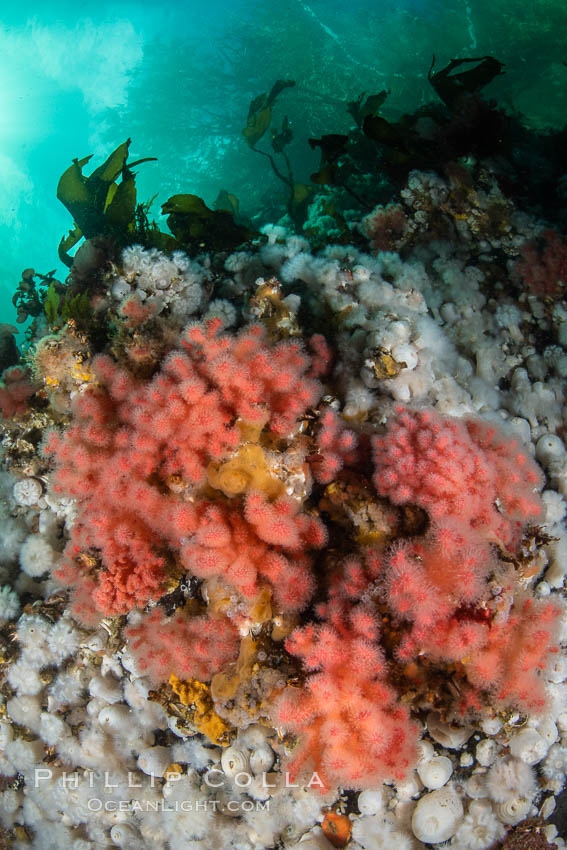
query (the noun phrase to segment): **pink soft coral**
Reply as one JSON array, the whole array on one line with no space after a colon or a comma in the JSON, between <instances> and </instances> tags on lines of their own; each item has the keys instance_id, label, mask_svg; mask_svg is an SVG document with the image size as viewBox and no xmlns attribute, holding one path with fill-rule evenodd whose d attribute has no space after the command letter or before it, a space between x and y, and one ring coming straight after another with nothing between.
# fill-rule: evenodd
<instances>
[{"instance_id":1,"label":"pink soft coral","mask_svg":"<svg viewBox=\"0 0 567 850\"><path fill-rule=\"evenodd\" d=\"M468 696L470 702L478 707L482 691L489 691L495 705L514 707L528 713L539 713L546 709L547 701L545 682L541 675L559 650L559 629L562 610L556 599L536 600L525 593L518 595L512 608L506 616L496 617L489 628L485 628L485 643L463 659L467 677L472 686Z\"/></svg>"},{"instance_id":2,"label":"pink soft coral","mask_svg":"<svg viewBox=\"0 0 567 850\"><path fill-rule=\"evenodd\" d=\"M540 674L550 659L558 650L558 629L562 610L555 600L540 601L514 589L510 576L504 579L507 585L499 597L494 597L488 578L497 568L497 560L491 548L468 532L464 533L453 523L437 526L423 538L408 541L395 547L385 560L383 588L388 605L405 628L396 655L403 663L420 658L437 664L460 662L468 682L460 705L478 708L483 704L483 693L489 693L492 704L517 708L527 711L539 711L545 707L545 686Z\"/></svg>"},{"instance_id":3,"label":"pink soft coral","mask_svg":"<svg viewBox=\"0 0 567 850\"><path fill-rule=\"evenodd\" d=\"M46 450L56 457L55 489L79 500L79 515L57 576L74 588L79 613L92 620L97 610L105 614L123 613L161 594L174 558L200 576L222 573L227 581L248 596L256 592L262 578L271 582L281 604L296 609L304 606L312 589L309 560L303 549L324 543L324 530L320 522L300 514L298 506L284 499L274 509L252 494L248 496L246 520L240 507L212 503L202 496L208 463L224 458L242 439L237 420L260 428L265 425L281 438L293 431L297 417L320 397L321 385L306 375L310 361L296 341L268 345L262 327L252 325L236 335L219 333L220 321L211 319L205 326L194 324L184 335L181 349L170 354L161 369L148 383L137 379L103 355L94 359L93 368L98 384L75 399L72 424L63 435L53 434ZM90 566L88 552L99 552L103 570ZM186 500L169 484L180 477L184 483ZM283 552L294 551L293 564Z\"/></svg>"},{"instance_id":4,"label":"pink soft coral","mask_svg":"<svg viewBox=\"0 0 567 850\"><path fill-rule=\"evenodd\" d=\"M173 672L180 678L194 677L206 681L238 657L239 637L236 627L227 618L202 615L188 618L181 609L168 618L160 608L156 608L148 614L144 615L139 623L128 627L126 634L137 657L140 668L155 682L167 681Z\"/></svg>"},{"instance_id":5,"label":"pink soft coral","mask_svg":"<svg viewBox=\"0 0 567 850\"><path fill-rule=\"evenodd\" d=\"M537 521L543 514L541 498L537 492L543 481L542 473L527 451L521 447L516 439L505 434L496 424L469 417L460 419L441 415L431 409L411 410L399 406L394 418L389 421L385 435L373 438L375 466L374 482L379 495L387 497L396 504L412 503L425 509L434 521L452 517L480 534L483 538L506 546L515 545L526 523Z\"/></svg>"},{"instance_id":6,"label":"pink soft coral","mask_svg":"<svg viewBox=\"0 0 567 850\"><path fill-rule=\"evenodd\" d=\"M200 519L194 535L181 548L180 555L181 561L188 571L201 578L222 577L225 583L235 588L245 597L252 598L260 592L262 584L270 583L275 601L285 611L296 611L304 608L315 588L307 549L320 547L326 542L326 531L320 520L299 512L299 503L282 496L273 505L260 492L251 492L246 496L244 515L240 506L215 505L203 502L200 507Z\"/></svg>"},{"instance_id":7,"label":"pink soft coral","mask_svg":"<svg viewBox=\"0 0 567 850\"><path fill-rule=\"evenodd\" d=\"M315 770L323 791L341 785L352 788L374 787L383 782L402 779L414 761L417 732L410 720L407 708L399 702L395 691L386 681L387 665L378 641L379 633L376 615L368 605L351 603L338 595L319 611L326 618L322 625L311 624L294 632L286 643L287 650L302 660L309 674L303 689L288 688L281 699L277 711L277 723L300 737L288 767L291 777L306 777Z\"/></svg>"},{"instance_id":8,"label":"pink soft coral","mask_svg":"<svg viewBox=\"0 0 567 850\"><path fill-rule=\"evenodd\" d=\"M2 418L10 418L17 414L23 413L27 410L29 398L37 391L37 386L33 384L27 371L19 366L14 366L6 369L2 374L0 380L0 411Z\"/></svg>"},{"instance_id":9,"label":"pink soft coral","mask_svg":"<svg viewBox=\"0 0 567 850\"><path fill-rule=\"evenodd\" d=\"M432 638L432 632L440 622L453 614L460 606L473 604L487 592L487 576L495 564L495 559L490 549L475 537L467 528L461 528L453 519L437 525L424 537L402 542L394 547L389 556L386 586L388 602L394 612L400 617L413 623L411 643L424 650Z\"/></svg>"},{"instance_id":10,"label":"pink soft coral","mask_svg":"<svg viewBox=\"0 0 567 850\"><path fill-rule=\"evenodd\" d=\"M545 702L543 685L538 675L556 649L560 607L554 602L543 603L518 594L514 576L497 557L498 547L516 550L527 525L542 516L542 504L538 491L543 475L529 454L495 425L475 418L453 419L429 410L407 410L399 407L384 436L374 438L376 469L374 482L379 493L397 504L413 503L427 510L433 524L424 536L397 543L387 556L381 586L387 604L405 628L396 655L404 662L421 657L436 662L461 662L470 684L465 700L478 708L484 690L500 703L529 710L541 709ZM495 574L506 585L497 589L494 579ZM536 650L529 646L537 638Z\"/></svg>"},{"instance_id":11,"label":"pink soft coral","mask_svg":"<svg viewBox=\"0 0 567 850\"><path fill-rule=\"evenodd\" d=\"M345 464L351 464L356 460L357 436L353 431L347 428L338 413L328 406L321 413L319 420L319 426L316 437L317 453L310 458L310 465L315 479L320 483L326 484L333 480Z\"/></svg>"},{"instance_id":12,"label":"pink soft coral","mask_svg":"<svg viewBox=\"0 0 567 850\"><path fill-rule=\"evenodd\" d=\"M407 410L399 406L384 435L373 439L376 468L374 482L379 493L399 505L414 504L428 512L430 523L424 535L401 539L387 549L366 548L363 557L346 558L330 579L329 600L314 609L322 622L297 629L286 642L287 650L301 660L307 677L304 689L286 689L278 707L277 722L299 738L290 763L292 776L316 770L326 789L338 785L361 788L401 777L413 759L416 733L389 680L378 624L379 611L390 626L386 644L393 664L425 686L427 675L449 664L458 676L459 694L456 707L463 713L480 709L488 703L536 712L545 708L545 689L541 673L556 651L561 608L555 601L535 600L517 582L509 551L517 550L527 525L541 515L541 502L537 490L543 478L532 458L496 426L477 419L444 417L432 410ZM333 450L340 429L334 416L323 422L322 448ZM498 558L499 548L509 547L504 560Z\"/></svg>"}]
</instances>

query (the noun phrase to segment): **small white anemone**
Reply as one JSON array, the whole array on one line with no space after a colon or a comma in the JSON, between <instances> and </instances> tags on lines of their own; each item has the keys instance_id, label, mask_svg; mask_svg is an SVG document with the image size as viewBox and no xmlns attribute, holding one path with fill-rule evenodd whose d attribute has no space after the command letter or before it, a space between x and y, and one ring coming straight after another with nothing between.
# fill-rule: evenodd
<instances>
[{"instance_id":1,"label":"small white anemone","mask_svg":"<svg viewBox=\"0 0 567 850\"><path fill-rule=\"evenodd\" d=\"M250 755L249 762L252 773L255 775L263 774L271 769L275 760L275 755L270 746L265 746L254 749Z\"/></svg>"},{"instance_id":2,"label":"small white anemone","mask_svg":"<svg viewBox=\"0 0 567 850\"><path fill-rule=\"evenodd\" d=\"M115 825L111 828L110 835L111 841L117 846L127 848L139 846L140 842L140 836L136 829L127 823L120 823Z\"/></svg>"},{"instance_id":3,"label":"small white anemone","mask_svg":"<svg viewBox=\"0 0 567 850\"><path fill-rule=\"evenodd\" d=\"M460 850L485 850L490 847L497 841L504 837L506 830L493 811L490 801L486 800L475 800L469 806L468 811L453 838L450 846Z\"/></svg>"},{"instance_id":4,"label":"small white anemone","mask_svg":"<svg viewBox=\"0 0 567 850\"><path fill-rule=\"evenodd\" d=\"M140 752L137 761L138 768L148 775L152 776L163 777L168 767L171 763L170 748L162 746L153 746L145 749Z\"/></svg>"},{"instance_id":5,"label":"small white anemone","mask_svg":"<svg viewBox=\"0 0 567 850\"><path fill-rule=\"evenodd\" d=\"M464 815L464 809L460 798L456 792L449 788L441 788L425 795L419 800L413 814L411 826L415 837L426 844L434 844L446 841L454 835Z\"/></svg>"},{"instance_id":6,"label":"small white anemone","mask_svg":"<svg viewBox=\"0 0 567 850\"><path fill-rule=\"evenodd\" d=\"M417 771L419 776L425 787L431 790L439 789L447 783L453 772L453 766L451 761L448 757L442 756L435 756L423 764L417 766Z\"/></svg>"},{"instance_id":7,"label":"small white anemone","mask_svg":"<svg viewBox=\"0 0 567 850\"><path fill-rule=\"evenodd\" d=\"M19 557L20 567L25 574L33 578L38 578L42 576L53 567L57 558L57 554L47 540L39 534L32 533L27 537L20 550Z\"/></svg>"},{"instance_id":8,"label":"small white anemone","mask_svg":"<svg viewBox=\"0 0 567 850\"><path fill-rule=\"evenodd\" d=\"M405 363L405 368L411 371L418 365L419 359L415 347L407 343L401 343L392 347L391 352L392 356L398 364Z\"/></svg>"},{"instance_id":9,"label":"small white anemone","mask_svg":"<svg viewBox=\"0 0 567 850\"><path fill-rule=\"evenodd\" d=\"M414 770L408 777L396 783L395 787L397 799L402 802L406 802L419 795L420 792L423 788L423 784L416 772Z\"/></svg>"},{"instance_id":10,"label":"small white anemone","mask_svg":"<svg viewBox=\"0 0 567 850\"><path fill-rule=\"evenodd\" d=\"M496 716L492 717L486 717L481 721L480 725L483 732L487 735L495 735L499 733L502 728L502 722L500 718Z\"/></svg>"},{"instance_id":11,"label":"small white anemone","mask_svg":"<svg viewBox=\"0 0 567 850\"><path fill-rule=\"evenodd\" d=\"M530 765L536 764L544 758L551 744L533 728L523 728L511 737L509 745L510 752L513 756Z\"/></svg>"},{"instance_id":12,"label":"small white anemone","mask_svg":"<svg viewBox=\"0 0 567 850\"><path fill-rule=\"evenodd\" d=\"M103 676L95 675L89 683L89 691L92 696L103 700L108 703L114 703L119 702L122 698L122 688L120 683L117 679L110 675Z\"/></svg>"},{"instance_id":13,"label":"small white anemone","mask_svg":"<svg viewBox=\"0 0 567 850\"><path fill-rule=\"evenodd\" d=\"M499 803L519 797L532 800L538 788L533 770L526 762L510 756L499 760L492 765L487 776L487 788L489 795L495 803Z\"/></svg>"},{"instance_id":14,"label":"small white anemone","mask_svg":"<svg viewBox=\"0 0 567 850\"><path fill-rule=\"evenodd\" d=\"M16 503L21 506L29 507L37 504L43 493L43 487L41 481L36 478L29 477L16 482L13 487L13 496Z\"/></svg>"},{"instance_id":15,"label":"small white anemone","mask_svg":"<svg viewBox=\"0 0 567 850\"><path fill-rule=\"evenodd\" d=\"M363 815L373 815L383 811L385 804L384 795L382 790L378 790L366 789L359 794L357 803L359 811Z\"/></svg>"},{"instance_id":16,"label":"small white anemone","mask_svg":"<svg viewBox=\"0 0 567 850\"><path fill-rule=\"evenodd\" d=\"M487 779L486 769L476 769L469 778L465 781L465 789L468 796L474 800L489 797L486 783Z\"/></svg>"},{"instance_id":17,"label":"small white anemone","mask_svg":"<svg viewBox=\"0 0 567 850\"><path fill-rule=\"evenodd\" d=\"M119 278L112 284L111 292L114 298L120 301L122 300L131 293L132 289L129 283L123 278Z\"/></svg>"},{"instance_id":18,"label":"small white anemone","mask_svg":"<svg viewBox=\"0 0 567 850\"><path fill-rule=\"evenodd\" d=\"M13 740L14 736L13 728L11 724L5 721L0 721L0 750L4 750L8 744Z\"/></svg>"},{"instance_id":19,"label":"small white anemone","mask_svg":"<svg viewBox=\"0 0 567 850\"><path fill-rule=\"evenodd\" d=\"M98 714L98 720L99 724L105 731L109 731L111 734L122 733L127 733L132 725L132 712L130 708L124 704L116 703L117 704L106 705Z\"/></svg>"},{"instance_id":20,"label":"small white anemone","mask_svg":"<svg viewBox=\"0 0 567 850\"><path fill-rule=\"evenodd\" d=\"M249 752L235 746L231 746L222 751L221 762L221 766L225 774L230 777L235 777L241 773L246 773L250 771L250 761Z\"/></svg>"},{"instance_id":21,"label":"small white anemone","mask_svg":"<svg viewBox=\"0 0 567 850\"><path fill-rule=\"evenodd\" d=\"M238 743L244 747L252 750L264 747L273 731L270 727L257 724L253 724L238 732Z\"/></svg>"},{"instance_id":22,"label":"small white anemone","mask_svg":"<svg viewBox=\"0 0 567 850\"><path fill-rule=\"evenodd\" d=\"M16 617L20 610L20 602L17 593L8 585L4 585L0 587L0 626Z\"/></svg>"},{"instance_id":23,"label":"small white anemone","mask_svg":"<svg viewBox=\"0 0 567 850\"><path fill-rule=\"evenodd\" d=\"M501 821L506 824L510 825L514 825L525 819L528 815L531 807L531 801L524 798L516 797L496 805L496 811Z\"/></svg>"},{"instance_id":24,"label":"small white anemone","mask_svg":"<svg viewBox=\"0 0 567 850\"><path fill-rule=\"evenodd\" d=\"M435 751L433 745L427 740L419 740L417 746L417 765L423 764L429 760L435 755Z\"/></svg>"},{"instance_id":25,"label":"small white anemone","mask_svg":"<svg viewBox=\"0 0 567 850\"><path fill-rule=\"evenodd\" d=\"M492 739L488 738L480 741L477 745L475 751L476 759L481 766L487 767L491 765L495 760L498 748L497 743Z\"/></svg>"},{"instance_id":26,"label":"small white anemone","mask_svg":"<svg viewBox=\"0 0 567 850\"><path fill-rule=\"evenodd\" d=\"M553 745L558 739L559 735L557 727L554 721L549 717L544 717L536 726L537 731L546 741L549 747Z\"/></svg>"},{"instance_id":27,"label":"small white anemone","mask_svg":"<svg viewBox=\"0 0 567 850\"><path fill-rule=\"evenodd\" d=\"M434 713L430 713L427 718L427 728L431 737L447 749L459 749L463 746L473 733L473 728L443 722L438 715Z\"/></svg>"},{"instance_id":28,"label":"small white anemone","mask_svg":"<svg viewBox=\"0 0 567 850\"><path fill-rule=\"evenodd\" d=\"M559 461L565 458L566 454L565 446L560 438L554 434L547 433L541 436L538 440L536 446L536 458L546 469L550 463Z\"/></svg>"}]
</instances>

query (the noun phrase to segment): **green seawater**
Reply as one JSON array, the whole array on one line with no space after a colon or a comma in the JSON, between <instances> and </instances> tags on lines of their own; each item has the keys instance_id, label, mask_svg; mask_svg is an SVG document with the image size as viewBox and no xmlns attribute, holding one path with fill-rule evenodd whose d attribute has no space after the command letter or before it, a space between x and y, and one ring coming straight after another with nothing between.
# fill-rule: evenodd
<instances>
[{"instance_id":1,"label":"green seawater","mask_svg":"<svg viewBox=\"0 0 567 850\"><path fill-rule=\"evenodd\" d=\"M140 200L156 196L152 212L159 224L160 203L176 192L192 192L212 204L221 188L237 195L243 212L250 217L260 210L267 219L273 199L281 197L282 187L264 162L247 148L242 133L250 100L279 78L294 79L297 85L278 98L278 120L288 114L295 139L288 150L299 180L308 180L320 156L307 145L308 137L347 131L352 122L344 103L362 93L391 89L383 115L393 117L435 97L426 79L433 53L440 69L453 57L494 56L506 64L506 72L485 91L508 109L519 109L532 127L562 126L567 115L567 75L566 58L567 3L547 0L451 0L351 0L209 0L205 2L62 2L1 3L0 8L0 297L2 323L16 321L10 299L24 267L66 275L57 257L57 243L71 225L68 214L54 196L58 178L73 158L92 154L96 164L128 136L132 137L131 159L156 155L158 162L142 166L137 182Z\"/></svg>"}]
</instances>

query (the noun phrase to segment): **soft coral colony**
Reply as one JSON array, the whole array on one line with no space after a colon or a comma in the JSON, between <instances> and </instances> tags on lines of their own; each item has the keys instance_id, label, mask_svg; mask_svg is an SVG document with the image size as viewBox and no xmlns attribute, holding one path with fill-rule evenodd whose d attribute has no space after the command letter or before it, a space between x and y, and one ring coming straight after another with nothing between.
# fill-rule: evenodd
<instances>
[{"instance_id":1,"label":"soft coral colony","mask_svg":"<svg viewBox=\"0 0 567 850\"><path fill-rule=\"evenodd\" d=\"M315 456L315 476L334 465L325 455L355 454L356 435L345 427L337 438L338 417L325 412L312 448L297 430L302 416L321 399L323 385L308 374L310 358L295 339L269 344L261 325L249 325L236 334L221 331L221 319L190 325L158 371L144 382L103 354L93 359L93 383L73 400L72 426L49 437L44 451L55 456L54 491L75 498L80 509L55 577L72 588L72 612L90 625L99 617L125 613L159 600L171 582L188 575L207 581L201 593L209 597L208 581L231 601L208 605L205 613L185 612L182 606L169 616L154 609L126 631L144 669L163 680L173 674L208 680L237 658L239 628L256 629L263 623L250 621L250 608L266 588L275 606L271 614L289 616L305 609L316 589L312 553L327 543L325 522L305 510L309 457ZM358 602L373 583L401 629L394 656L403 663L418 659L426 676L424 662L461 664L462 708L481 708L489 693L494 704L538 711L545 707L544 688L537 675L555 652L559 606L553 601L532 599L517 586L515 570L498 563L497 550L516 553L526 526L541 517L541 472L516 441L480 419L443 417L431 410L394 410L384 435L372 438L375 490L395 503L423 507L431 524L427 533L365 555L365 566L347 561L333 578L331 600L316 609L324 624L295 629L285 646L310 672L304 689L274 700L276 716L283 728L299 734L293 769L308 763L329 786L365 787L381 779L402 778L413 762L416 731L388 680L389 666L380 644L379 605ZM303 493L287 494L282 458L296 440L294 463L305 465ZM368 465L371 456L360 453L350 463Z\"/></svg>"},{"instance_id":2,"label":"soft coral colony","mask_svg":"<svg viewBox=\"0 0 567 850\"><path fill-rule=\"evenodd\" d=\"M304 848L345 846L352 830L352 850L451 842L461 850L488 848L535 809L533 802L560 790L567 774L563 582L566 538L561 525L567 481L561 379L566 373L566 313L560 301L537 300L565 283L532 284L557 272L557 263L540 264L539 240L563 245L502 195L495 172L413 171L404 177L398 205L350 216L348 237L314 254L307 238L268 224L256 238L224 210L213 213L194 195L176 195L165 204L174 238L161 233L135 207L100 202L132 180L126 142L86 179L79 161L64 174L58 192L77 220L60 249L62 257L84 235L66 286L27 269L17 304L34 312L27 368L12 364L0 385L6 490L0 619L15 640L6 651L0 771L13 782L0 796L5 825L32 827L36 847L164 846L267 848L311 832ZM107 768L131 803L130 773L153 776L135 800L160 800L208 798L220 811L155 818L141 808L119 822L85 816L85 791L32 784L36 767L100 772ZM51 808L66 817L50 846L37 829ZM507 257L514 298L499 287L491 252ZM317 198L304 231L317 245L330 214L315 224ZM223 787L201 785L206 767L221 762ZM242 804L269 798L273 811L263 818ZM336 801L342 814L328 810L320 828L313 828L322 807ZM352 817L343 841L335 833L345 812ZM357 812L348 808L347 790L360 791ZM72 201L78 184L87 200L80 210ZM554 342L538 353L543 326ZM34 277L45 289L31 299ZM227 817L236 800L239 820ZM367 137L378 130L363 120Z\"/></svg>"},{"instance_id":3,"label":"soft coral colony","mask_svg":"<svg viewBox=\"0 0 567 850\"><path fill-rule=\"evenodd\" d=\"M195 323L183 335L180 349L170 352L160 370L148 381L136 380L127 370L119 368L110 358L98 357L92 362L96 385L79 396L74 405L72 426L61 435L52 434L45 449L56 456L55 489L78 499L81 509L58 576L75 587L75 609L80 616L91 600L102 615L124 613L162 595L169 576L180 570L201 578L220 577L245 598L254 598L266 582L287 611L304 608L313 589L308 550L325 542L325 530L320 520L299 511L300 503L285 494L281 481L271 470L258 441L266 426L276 440L293 433L299 415L320 396L319 382L305 375L309 360L294 340L268 346L261 326L249 326L236 335L219 333L221 320L211 318L204 327ZM102 569L89 574L79 560L90 549L100 552ZM255 484L281 495L271 500ZM256 482L253 475L266 467ZM285 553L297 552L292 562Z\"/></svg>"}]
</instances>

